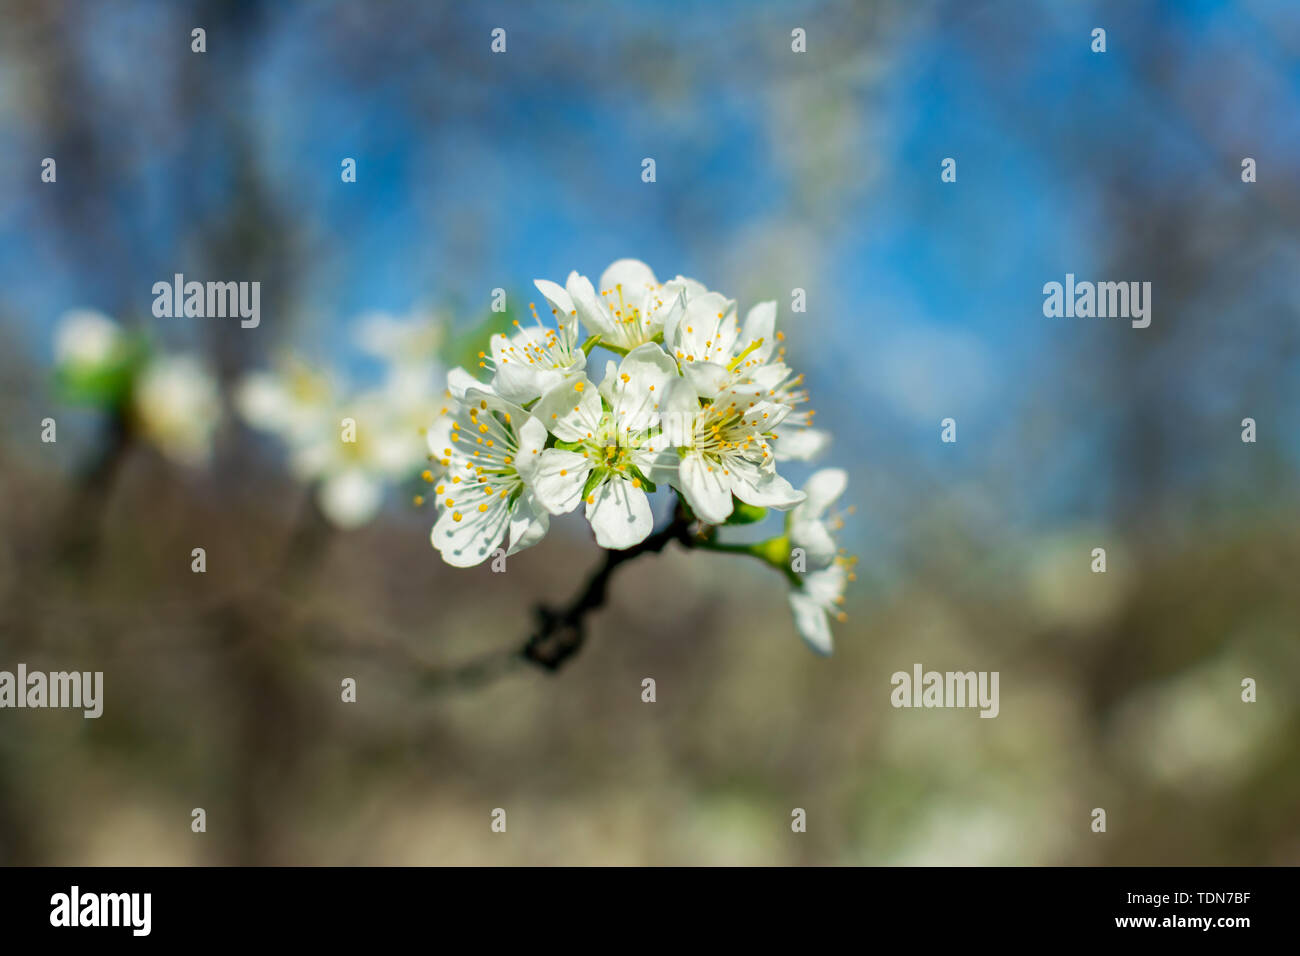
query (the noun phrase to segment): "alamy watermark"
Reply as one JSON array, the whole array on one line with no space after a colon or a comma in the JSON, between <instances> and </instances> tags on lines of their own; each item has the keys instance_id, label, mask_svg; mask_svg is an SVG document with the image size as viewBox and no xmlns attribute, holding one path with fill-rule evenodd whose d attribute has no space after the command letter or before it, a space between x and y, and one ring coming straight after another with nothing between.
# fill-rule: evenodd
<instances>
[{"instance_id":1,"label":"alamy watermark","mask_svg":"<svg viewBox=\"0 0 1300 956\"><path fill-rule=\"evenodd\" d=\"M54 927L130 927L135 937L148 936L151 931L151 893L82 893L77 885L73 885L68 893L56 893L51 898L50 925Z\"/></svg>"},{"instance_id":2,"label":"alamy watermark","mask_svg":"<svg viewBox=\"0 0 1300 956\"><path fill-rule=\"evenodd\" d=\"M186 282L182 273L176 273L172 282L163 281L155 282L151 290L155 297L151 313L157 318L186 317L240 317L242 328L256 328L260 322L260 281L223 282L209 281L205 283L194 281Z\"/></svg>"},{"instance_id":3,"label":"alamy watermark","mask_svg":"<svg viewBox=\"0 0 1300 956\"><path fill-rule=\"evenodd\" d=\"M99 718L103 711L103 672L54 672L28 671L25 663L18 663L16 672L0 671L0 708L64 708L83 709L84 718Z\"/></svg>"},{"instance_id":4,"label":"alamy watermark","mask_svg":"<svg viewBox=\"0 0 1300 956\"><path fill-rule=\"evenodd\" d=\"M922 665L916 662L911 673L900 671L891 675L891 705L896 708L922 707L927 708L980 708L980 718L996 718L999 713L999 672L951 672L923 671Z\"/></svg>"},{"instance_id":5,"label":"alamy watermark","mask_svg":"<svg viewBox=\"0 0 1300 956\"><path fill-rule=\"evenodd\" d=\"M1045 317L1118 318L1129 318L1133 328L1147 328L1151 322L1151 281L1107 282L1075 281L1074 273L1066 273L1064 284L1054 281L1046 283L1043 287L1044 300L1043 313Z\"/></svg>"}]
</instances>

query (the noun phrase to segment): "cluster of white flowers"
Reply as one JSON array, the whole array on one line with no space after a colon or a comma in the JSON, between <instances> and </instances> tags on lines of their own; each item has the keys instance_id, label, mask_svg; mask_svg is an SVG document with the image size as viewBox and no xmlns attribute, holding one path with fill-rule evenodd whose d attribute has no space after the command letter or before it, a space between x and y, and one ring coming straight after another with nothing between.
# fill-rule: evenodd
<instances>
[{"instance_id":1,"label":"cluster of white flowers","mask_svg":"<svg viewBox=\"0 0 1300 956\"><path fill-rule=\"evenodd\" d=\"M379 312L364 317L357 325L356 338L362 350L385 363L384 379L378 387L356 392L336 389L336 376L288 357L273 370L249 373L235 386L234 405L249 426L276 435L288 449L290 467L296 478L316 487L316 500L323 514L337 527L350 530L370 522L381 509L386 486L412 478L425 466L427 455L421 434L425 425L444 406L445 376L438 356L445 325L434 316L421 313L403 320Z\"/></svg>"},{"instance_id":2,"label":"cluster of white flowers","mask_svg":"<svg viewBox=\"0 0 1300 956\"><path fill-rule=\"evenodd\" d=\"M74 310L61 317L55 332L54 350L56 371L75 393L118 408L135 432L172 460L187 466L202 466L210 459L213 439L222 417L220 393L214 374L196 354L181 352L166 353L146 350L109 317L93 310Z\"/></svg>"},{"instance_id":3,"label":"cluster of white flowers","mask_svg":"<svg viewBox=\"0 0 1300 956\"><path fill-rule=\"evenodd\" d=\"M549 320L532 308L534 324L492 337L478 364L487 381L459 368L448 374L450 404L428 431L429 451L444 473L435 490L439 513L430 537L446 562L463 568L481 563L505 544L509 555L540 541L552 517L583 507L599 546L625 550L643 541L654 529L649 493L662 481L676 489L703 526L727 524L738 504L791 512L786 535L764 553L788 571L791 546L804 549L807 574L792 574L791 602L800 634L819 652L830 653L828 614L837 614L852 565L837 555L826 511L843 490L847 476L836 469L815 474L804 491L796 490L776 469L781 460L808 460L828 446L829 436L814 428L802 377L785 364L774 301L757 304L739 321L735 302L684 276L661 284L645 263L624 259L609 266L595 288L587 277L571 272L564 286L540 279L535 284L549 305ZM611 353L598 385L590 377L592 352L599 347Z\"/></svg>"}]
</instances>

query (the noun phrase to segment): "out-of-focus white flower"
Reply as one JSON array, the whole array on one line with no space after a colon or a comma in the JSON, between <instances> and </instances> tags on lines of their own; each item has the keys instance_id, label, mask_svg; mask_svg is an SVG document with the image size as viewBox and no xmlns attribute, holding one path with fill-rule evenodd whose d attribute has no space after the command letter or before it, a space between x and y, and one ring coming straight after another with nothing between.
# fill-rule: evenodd
<instances>
[{"instance_id":1,"label":"out-of-focus white flower","mask_svg":"<svg viewBox=\"0 0 1300 956\"><path fill-rule=\"evenodd\" d=\"M365 314L357 321L354 338L362 350L393 365L414 364L437 364L446 333L446 322L433 311L419 309L403 320L385 312L373 312Z\"/></svg>"},{"instance_id":2,"label":"out-of-focus white flower","mask_svg":"<svg viewBox=\"0 0 1300 956\"><path fill-rule=\"evenodd\" d=\"M67 313L60 319L55 335L54 348L56 364L82 369L94 368L110 365L122 357L125 347L125 337L119 325L104 314L91 310L75 310Z\"/></svg>"},{"instance_id":3,"label":"out-of-focus white flower","mask_svg":"<svg viewBox=\"0 0 1300 956\"><path fill-rule=\"evenodd\" d=\"M213 435L220 422L222 410L219 390L214 375L194 356L183 353L152 358L141 372L132 392L132 410L141 434L167 456L184 465L202 465L210 459Z\"/></svg>"},{"instance_id":4,"label":"out-of-focus white flower","mask_svg":"<svg viewBox=\"0 0 1300 956\"><path fill-rule=\"evenodd\" d=\"M233 402L236 409L248 424L255 429L276 433L293 443L293 436L317 435L332 424L331 406L334 400L334 392L328 377L295 360L286 360L275 372L259 371L246 374L234 389Z\"/></svg>"},{"instance_id":5,"label":"out-of-focus white flower","mask_svg":"<svg viewBox=\"0 0 1300 956\"><path fill-rule=\"evenodd\" d=\"M440 364L425 348L436 338L423 325L376 314L365 319L360 336L375 353L386 353L391 361L382 386L359 394L339 394L329 376L293 360L282 363L276 371L248 373L235 389L235 407L250 426L276 435L287 447L292 471L299 480L317 485L317 501L324 515L338 528L353 529L371 521L382 507L386 486L409 479L423 469L426 480L433 480L442 467L427 465L425 430L452 407Z\"/></svg>"},{"instance_id":6,"label":"out-of-focus white flower","mask_svg":"<svg viewBox=\"0 0 1300 956\"><path fill-rule=\"evenodd\" d=\"M412 477L426 460L423 440L413 414L403 414L405 410L391 401L382 389L333 402L318 428L281 433L289 448L291 468L298 479L318 486L317 501L326 517L339 528L352 529L370 522L381 509L386 485ZM421 417L427 423L432 412Z\"/></svg>"},{"instance_id":7,"label":"out-of-focus white flower","mask_svg":"<svg viewBox=\"0 0 1300 956\"><path fill-rule=\"evenodd\" d=\"M847 473L841 469L820 469L808 479L802 489L806 497L788 513L787 531L791 545L804 551L809 569L819 569L828 566L835 559L837 546L833 534L843 526L843 521L836 515L827 513L847 488Z\"/></svg>"},{"instance_id":8,"label":"out-of-focus white flower","mask_svg":"<svg viewBox=\"0 0 1300 956\"><path fill-rule=\"evenodd\" d=\"M558 315L578 317L589 332L600 336L602 344L626 351L651 341L684 306L685 284L680 279L666 284L659 282L650 268L640 260L620 259L610 265L600 277L599 292L588 279L575 271L570 273L563 288L552 282L537 279L536 284Z\"/></svg>"},{"instance_id":9,"label":"out-of-focus white flower","mask_svg":"<svg viewBox=\"0 0 1300 956\"><path fill-rule=\"evenodd\" d=\"M841 622L847 617L839 605L844 601L844 593L851 574L844 564L836 563L824 569L807 573L802 580L802 587L790 590L789 599L797 631L810 648L822 655L831 655L833 648L829 619L832 615Z\"/></svg>"},{"instance_id":10,"label":"out-of-focus white flower","mask_svg":"<svg viewBox=\"0 0 1300 956\"><path fill-rule=\"evenodd\" d=\"M799 585L791 589L789 598L797 631L809 646L818 653L828 655L833 651L829 617L844 621L845 615L841 608L847 583L856 577L853 569L856 559L838 554L834 533L842 527L842 520L828 511L842 495L847 486L847 473L840 469L822 469L810 476L803 488L806 498L789 513L787 524L787 536L791 549L802 549L809 572L798 575Z\"/></svg>"}]
</instances>

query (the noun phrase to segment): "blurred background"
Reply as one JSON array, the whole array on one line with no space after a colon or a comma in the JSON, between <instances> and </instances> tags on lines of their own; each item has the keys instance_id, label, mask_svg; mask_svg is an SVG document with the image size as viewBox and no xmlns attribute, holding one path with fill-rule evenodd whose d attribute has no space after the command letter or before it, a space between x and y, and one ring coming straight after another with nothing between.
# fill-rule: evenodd
<instances>
[{"instance_id":1,"label":"blurred background","mask_svg":"<svg viewBox=\"0 0 1300 956\"><path fill-rule=\"evenodd\" d=\"M1300 7L1288 0L1217 2L502 3L90 3L0 2L0 669L103 670L104 717L49 710L0 711L0 862L68 864L1300 864L1300 497L1300 245ZM796 637L779 575L745 558L672 549L622 568L580 654L555 676L525 668L480 686L431 689L420 674L524 639L538 602L564 601L601 557L579 515L555 521L545 542L510 559L508 574L445 567L427 541L433 515L406 447L452 366L537 297L531 280L599 272L625 255L752 303L774 297L790 351L835 442L823 462L850 470L845 545L861 559L831 659L812 656ZM1001 714L890 708L891 673L925 669L1000 671ZM1078 278L1153 282L1152 324L1043 317L1043 283ZM186 278L261 281L261 322L152 316L153 283ZM303 435L354 407L382 422L399 454L334 463ZM957 420L957 444L939 442L942 418ZM1093 547L1107 548L1107 574L1091 573ZM340 702L342 678L357 679L357 703ZM807 810L808 833L791 833L792 808ZM957 159L957 183L939 182L944 157ZM1258 702L1241 702L1242 678L1258 681ZM657 680L657 703L641 702L642 678ZM506 835L488 829L496 807L508 812ZM207 833L190 832L194 807L207 810ZM1107 810L1107 833L1090 832L1094 807ZM494 288L507 290L507 313L490 312ZM1241 442L1244 417L1257 420L1258 442ZM1256 160L1258 182L1242 183L1242 158ZM792 29L806 30L807 53L791 52ZM1106 53L1091 52L1093 28L1107 30Z\"/></svg>"}]
</instances>

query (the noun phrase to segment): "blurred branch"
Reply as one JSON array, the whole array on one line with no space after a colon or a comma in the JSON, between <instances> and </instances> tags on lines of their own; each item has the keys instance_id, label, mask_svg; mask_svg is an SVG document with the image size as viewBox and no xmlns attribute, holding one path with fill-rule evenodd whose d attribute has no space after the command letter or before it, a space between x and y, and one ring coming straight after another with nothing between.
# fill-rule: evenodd
<instances>
[{"instance_id":1,"label":"blurred branch","mask_svg":"<svg viewBox=\"0 0 1300 956\"><path fill-rule=\"evenodd\" d=\"M55 536L54 563L68 566L79 572L92 565L101 544L101 533L104 514L110 502L117 478L129 454L134 439L123 409L114 408L108 421L106 438L95 458L76 480L72 496L65 506Z\"/></svg>"}]
</instances>

